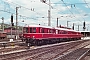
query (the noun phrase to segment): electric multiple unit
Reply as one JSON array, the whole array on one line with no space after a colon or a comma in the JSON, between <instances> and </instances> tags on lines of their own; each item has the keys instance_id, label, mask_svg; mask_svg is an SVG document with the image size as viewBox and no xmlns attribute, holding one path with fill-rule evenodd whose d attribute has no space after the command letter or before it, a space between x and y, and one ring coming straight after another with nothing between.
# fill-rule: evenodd
<instances>
[{"instance_id":1,"label":"electric multiple unit","mask_svg":"<svg viewBox=\"0 0 90 60\"><path fill-rule=\"evenodd\" d=\"M53 27L46 26L36 25L27 25L29 26L25 26L23 29L23 37L25 41L30 43L32 45L37 45L41 44L42 45L43 44L56 43L60 42L65 41L77 40L81 39L82 34L80 32L72 30L72 29L61 28Z\"/></svg>"}]
</instances>

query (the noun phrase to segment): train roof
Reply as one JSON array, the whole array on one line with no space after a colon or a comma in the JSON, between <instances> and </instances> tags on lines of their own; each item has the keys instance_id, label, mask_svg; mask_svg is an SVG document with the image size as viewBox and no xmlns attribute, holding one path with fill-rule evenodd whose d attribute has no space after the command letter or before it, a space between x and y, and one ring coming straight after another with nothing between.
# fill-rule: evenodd
<instances>
[{"instance_id":1,"label":"train roof","mask_svg":"<svg viewBox=\"0 0 90 60\"><path fill-rule=\"evenodd\" d=\"M71 29L61 28L57 28L57 27L54 29L63 30L67 31L71 31L78 32L76 31Z\"/></svg>"},{"instance_id":2,"label":"train roof","mask_svg":"<svg viewBox=\"0 0 90 60\"><path fill-rule=\"evenodd\" d=\"M71 29L61 28L48 26L36 25L27 25L24 27L40 27L53 29L62 30L69 31L78 32L80 31L76 31Z\"/></svg>"},{"instance_id":3,"label":"train roof","mask_svg":"<svg viewBox=\"0 0 90 60\"><path fill-rule=\"evenodd\" d=\"M27 25L24 27L38 27L49 28L54 28L50 26L45 26L39 25Z\"/></svg>"}]
</instances>

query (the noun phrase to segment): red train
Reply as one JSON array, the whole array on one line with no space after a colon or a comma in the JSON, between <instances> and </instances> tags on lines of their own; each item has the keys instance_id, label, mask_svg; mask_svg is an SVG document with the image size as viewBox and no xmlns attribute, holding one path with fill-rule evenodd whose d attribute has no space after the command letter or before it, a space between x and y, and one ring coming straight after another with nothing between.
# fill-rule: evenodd
<instances>
[{"instance_id":1,"label":"red train","mask_svg":"<svg viewBox=\"0 0 90 60\"><path fill-rule=\"evenodd\" d=\"M56 26L56 28L52 27L37 25L28 25L30 26L25 26L23 29L23 37L26 42L26 43L30 43L32 45L37 45L42 44L40 45L45 44L56 43L60 42L65 41L77 40L81 39L82 34L80 32L72 30L72 29L61 28L57 28Z\"/></svg>"}]
</instances>

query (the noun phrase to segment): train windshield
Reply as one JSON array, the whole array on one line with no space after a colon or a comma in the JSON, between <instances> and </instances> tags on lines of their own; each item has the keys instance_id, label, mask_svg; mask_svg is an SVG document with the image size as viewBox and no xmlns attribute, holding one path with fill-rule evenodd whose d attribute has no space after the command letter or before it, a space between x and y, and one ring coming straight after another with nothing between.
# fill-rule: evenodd
<instances>
[{"instance_id":1,"label":"train windshield","mask_svg":"<svg viewBox=\"0 0 90 60\"><path fill-rule=\"evenodd\" d=\"M24 33L36 33L36 27L24 27L23 30Z\"/></svg>"},{"instance_id":2,"label":"train windshield","mask_svg":"<svg viewBox=\"0 0 90 60\"><path fill-rule=\"evenodd\" d=\"M33 33L36 33L36 28L33 28Z\"/></svg>"},{"instance_id":3,"label":"train windshield","mask_svg":"<svg viewBox=\"0 0 90 60\"><path fill-rule=\"evenodd\" d=\"M23 30L24 33L28 33L29 32L27 27L24 27Z\"/></svg>"}]
</instances>

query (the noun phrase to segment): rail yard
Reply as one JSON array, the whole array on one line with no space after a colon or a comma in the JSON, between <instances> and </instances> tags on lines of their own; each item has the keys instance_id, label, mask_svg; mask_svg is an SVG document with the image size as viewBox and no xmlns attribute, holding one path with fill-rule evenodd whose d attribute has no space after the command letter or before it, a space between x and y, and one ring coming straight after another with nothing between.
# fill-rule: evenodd
<instances>
[{"instance_id":1,"label":"rail yard","mask_svg":"<svg viewBox=\"0 0 90 60\"><path fill-rule=\"evenodd\" d=\"M30 48L27 48L27 46L23 46L22 44L22 46L18 44L14 46L8 46L4 48L5 47L1 47L0 52L0 59L3 60L80 60L87 59L87 56L89 59L90 45L90 40L79 40L77 41L63 42L61 43L51 44L39 46L30 46Z\"/></svg>"},{"instance_id":2,"label":"rail yard","mask_svg":"<svg viewBox=\"0 0 90 60\"><path fill-rule=\"evenodd\" d=\"M90 1L88 0L21 0L23 1L17 0L0 0L0 16L2 21L0 21L0 60L90 60Z\"/></svg>"},{"instance_id":3,"label":"rail yard","mask_svg":"<svg viewBox=\"0 0 90 60\"><path fill-rule=\"evenodd\" d=\"M89 45L90 43L90 39L86 39L84 35L82 34L81 33L81 32L70 29L63 27L65 28L61 27L54 27L56 28L47 26L35 25L30 25L23 27L23 35L22 33L18 39L10 38L6 38L8 37L1 39L0 44L0 59L3 60L77 60L86 59L87 57L88 56L89 56L90 49ZM5 36L7 36L6 33Z\"/></svg>"}]
</instances>

